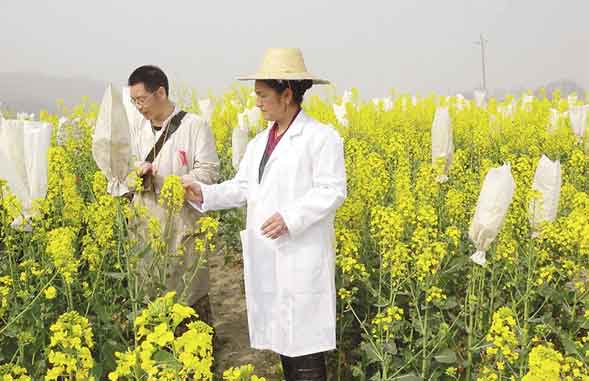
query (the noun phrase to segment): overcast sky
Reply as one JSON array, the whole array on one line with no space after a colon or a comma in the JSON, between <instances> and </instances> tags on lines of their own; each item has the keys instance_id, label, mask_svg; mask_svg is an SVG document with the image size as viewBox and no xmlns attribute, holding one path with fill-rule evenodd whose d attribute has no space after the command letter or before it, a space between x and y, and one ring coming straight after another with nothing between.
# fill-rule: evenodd
<instances>
[{"instance_id":1,"label":"overcast sky","mask_svg":"<svg viewBox=\"0 0 589 381\"><path fill-rule=\"evenodd\" d=\"M405 92L446 92L469 89L480 85L481 69L480 48L473 43L482 32L488 40L488 84L490 89L540 85L555 79L570 78L589 89L589 0L583 0L429 0L331 1L319 0L277 1L238 1L118 0L78 1L0 0L0 72L39 72L59 76L77 76L122 84L133 69L142 64L157 64L167 72L172 81L194 87L202 93L212 90L217 93L230 86L235 76L256 71L265 47L301 47L309 70L334 81L339 91L355 85L364 96L382 96L392 88Z\"/></svg>"}]
</instances>

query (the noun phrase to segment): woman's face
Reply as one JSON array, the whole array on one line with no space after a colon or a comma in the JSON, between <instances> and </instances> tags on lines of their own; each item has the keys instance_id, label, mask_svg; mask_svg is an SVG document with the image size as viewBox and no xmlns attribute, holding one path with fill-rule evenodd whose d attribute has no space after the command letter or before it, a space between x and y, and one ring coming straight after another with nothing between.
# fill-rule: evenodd
<instances>
[{"instance_id":1,"label":"woman's face","mask_svg":"<svg viewBox=\"0 0 589 381\"><path fill-rule=\"evenodd\" d=\"M287 111L288 98L290 90L286 89L281 95L275 90L262 81L255 81L256 105L262 112L263 116L266 121L274 121L283 119Z\"/></svg>"}]
</instances>

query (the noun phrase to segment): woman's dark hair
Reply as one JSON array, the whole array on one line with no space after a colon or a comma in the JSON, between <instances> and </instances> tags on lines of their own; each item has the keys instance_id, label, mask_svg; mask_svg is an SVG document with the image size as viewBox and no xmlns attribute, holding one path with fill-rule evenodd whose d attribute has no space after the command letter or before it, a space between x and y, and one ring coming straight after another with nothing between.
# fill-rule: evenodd
<instances>
[{"instance_id":1,"label":"woman's dark hair","mask_svg":"<svg viewBox=\"0 0 589 381\"><path fill-rule=\"evenodd\" d=\"M264 83L271 88L275 90L278 94L282 94L288 88L292 89L294 101L299 105L302 103L304 94L313 84L313 80L260 80Z\"/></svg>"},{"instance_id":2,"label":"woman's dark hair","mask_svg":"<svg viewBox=\"0 0 589 381\"><path fill-rule=\"evenodd\" d=\"M169 93L169 86L168 79L166 75L159 67L151 65L146 65L138 68L133 71L128 80L128 85L132 86L136 84L143 83L147 91L152 92L152 93L156 91L162 86L165 90L167 97Z\"/></svg>"}]
</instances>

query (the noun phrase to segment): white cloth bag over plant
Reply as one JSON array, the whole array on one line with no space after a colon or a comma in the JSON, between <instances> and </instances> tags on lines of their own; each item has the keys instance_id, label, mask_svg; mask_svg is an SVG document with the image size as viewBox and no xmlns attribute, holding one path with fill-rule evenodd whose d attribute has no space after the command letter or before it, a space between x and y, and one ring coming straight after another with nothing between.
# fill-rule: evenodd
<instances>
[{"instance_id":1,"label":"white cloth bag over plant","mask_svg":"<svg viewBox=\"0 0 589 381\"><path fill-rule=\"evenodd\" d=\"M26 199L28 194L28 182L24 157L24 146L22 143L24 140L24 122L21 120L3 120L0 126L0 178L7 181L11 192L24 204L24 199Z\"/></svg>"},{"instance_id":2,"label":"white cloth bag over plant","mask_svg":"<svg viewBox=\"0 0 589 381\"><path fill-rule=\"evenodd\" d=\"M554 221L557 214L562 181L561 174L561 166L559 161L552 161L543 154L537 166L533 182L532 187L538 193L538 197L530 200L529 209L529 218L533 229L535 232L541 223Z\"/></svg>"},{"instance_id":3,"label":"white cloth bag over plant","mask_svg":"<svg viewBox=\"0 0 589 381\"><path fill-rule=\"evenodd\" d=\"M580 141L582 139L585 133L587 118L587 109L583 106L572 106L569 111L569 115L571 126L573 132L577 137Z\"/></svg>"},{"instance_id":4,"label":"white cloth bag over plant","mask_svg":"<svg viewBox=\"0 0 589 381\"><path fill-rule=\"evenodd\" d=\"M48 164L48 152L51 141L51 125L47 123L21 120L3 120L0 129L0 155L7 165L5 164L0 167L0 178L6 179L12 192L22 203L24 218L32 217L33 212L32 208L33 200L46 197L47 188ZM17 220L14 224L25 222Z\"/></svg>"},{"instance_id":5,"label":"white cloth bag over plant","mask_svg":"<svg viewBox=\"0 0 589 381\"><path fill-rule=\"evenodd\" d=\"M122 86L122 99L129 123L130 128L134 128L134 127L139 125L143 119L143 116L131 101L130 88L129 86Z\"/></svg>"},{"instance_id":6,"label":"white cloth bag over plant","mask_svg":"<svg viewBox=\"0 0 589 381\"><path fill-rule=\"evenodd\" d=\"M240 163L245 153L246 148L249 141L249 131L259 125L261 117L261 110L257 107L252 107L251 109L247 109L238 114L238 122L237 127L234 128L232 134L232 165L236 171L239 167Z\"/></svg>"},{"instance_id":7,"label":"white cloth bag over plant","mask_svg":"<svg viewBox=\"0 0 589 381\"><path fill-rule=\"evenodd\" d=\"M438 182L444 182L448 180L447 174L451 164L454 151L453 134L449 111L447 107L438 107L436 110L432 126L431 137L432 135L432 165L437 166L440 160L443 160L444 164L444 169L443 174L438 177Z\"/></svg>"},{"instance_id":8,"label":"white cloth bag over plant","mask_svg":"<svg viewBox=\"0 0 589 381\"><path fill-rule=\"evenodd\" d=\"M498 168L491 168L485 177L479 197L475 213L469 229L469 236L476 248L476 252L470 257L476 264L483 265L486 263L486 251L494 240L499 232L506 214L511 203L515 187L515 182L512 176L510 165L506 164Z\"/></svg>"},{"instance_id":9,"label":"white cloth bag over plant","mask_svg":"<svg viewBox=\"0 0 589 381\"><path fill-rule=\"evenodd\" d=\"M121 196L130 191L125 184L126 178L130 170L129 162L131 157L130 146L130 136L129 121L121 95L110 84L106 90L102 100L93 136L93 141L92 150L94 159L97 165L108 180L108 185L107 189L108 193L114 196Z\"/></svg>"},{"instance_id":10,"label":"white cloth bag over plant","mask_svg":"<svg viewBox=\"0 0 589 381\"><path fill-rule=\"evenodd\" d=\"M36 199L45 197L47 192L48 162L48 153L51 143L51 136L52 128L50 124L39 122L24 122L24 143L25 163L28 180L30 200L26 200L30 202Z\"/></svg>"}]
</instances>

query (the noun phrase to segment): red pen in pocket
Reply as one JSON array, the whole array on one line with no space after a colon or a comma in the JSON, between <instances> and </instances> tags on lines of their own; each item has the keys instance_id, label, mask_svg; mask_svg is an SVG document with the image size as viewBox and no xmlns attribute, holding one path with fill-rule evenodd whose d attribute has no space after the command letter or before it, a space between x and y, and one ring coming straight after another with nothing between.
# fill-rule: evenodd
<instances>
[{"instance_id":1,"label":"red pen in pocket","mask_svg":"<svg viewBox=\"0 0 589 381\"><path fill-rule=\"evenodd\" d=\"M178 153L180 161L182 166L184 166L188 167L188 160L187 156L186 151L182 150L178 150Z\"/></svg>"}]
</instances>

